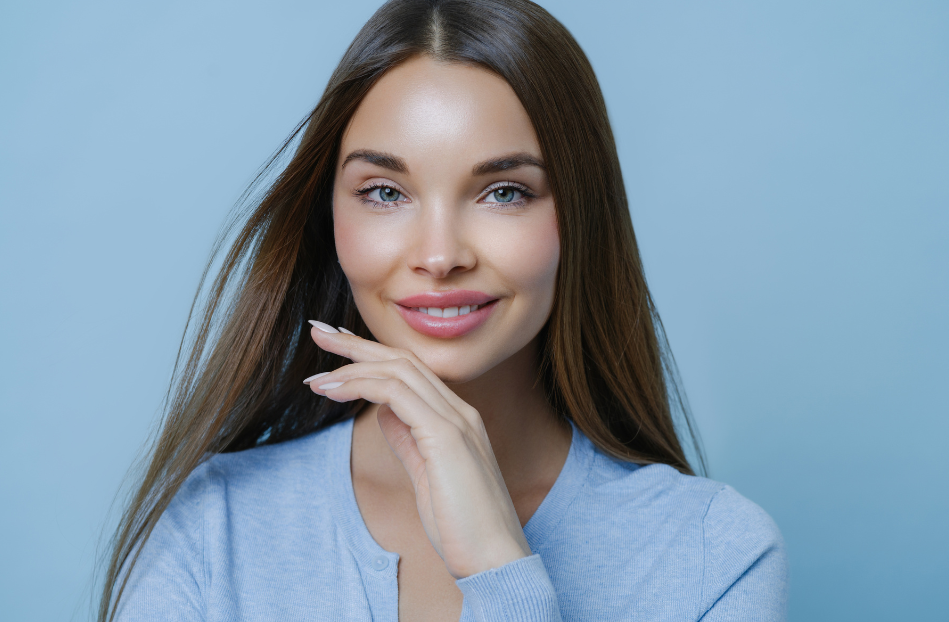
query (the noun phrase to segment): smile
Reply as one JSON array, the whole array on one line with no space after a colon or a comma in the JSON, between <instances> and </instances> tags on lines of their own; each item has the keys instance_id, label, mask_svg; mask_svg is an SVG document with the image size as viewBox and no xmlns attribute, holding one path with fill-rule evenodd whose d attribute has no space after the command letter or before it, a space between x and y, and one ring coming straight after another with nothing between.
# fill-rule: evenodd
<instances>
[{"instance_id":1,"label":"smile","mask_svg":"<svg viewBox=\"0 0 949 622\"><path fill-rule=\"evenodd\" d=\"M434 317L449 318L459 316L463 316L478 309L478 305L466 305L459 307L449 307L445 308L433 307L423 307L413 308L417 311Z\"/></svg>"},{"instance_id":2,"label":"smile","mask_svg":"<svg viewBox=\"0 0 949 622\"><path fill-rule=\"evenodd\" d=\"M467 290L451 290L439 292L428 292L409 296L397 301L395 306L407 324L416 331L427 336L444 339L459 337L475 330L487 320L497 305L498 299L482 292Z\"/></svg>"}]
</instances>

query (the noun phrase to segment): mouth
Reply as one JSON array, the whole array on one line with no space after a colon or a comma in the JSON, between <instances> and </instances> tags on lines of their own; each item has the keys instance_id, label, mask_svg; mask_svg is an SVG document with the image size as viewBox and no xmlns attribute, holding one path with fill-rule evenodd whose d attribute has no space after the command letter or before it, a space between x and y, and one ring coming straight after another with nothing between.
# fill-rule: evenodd
<instances>
[{"instance_id":1,"label":"mouth","mask_svg":"<svg viewBox=\"0 0 949 622\"><path fill-rule=\"evenodd\" d=\"M399 300L396 304L398 311L409 326L418 332L428 336L439 338L452 338L461 336L474 330L484 323L492 313L499 299L480 292L464 290L455 290L446 292L433 292L415 295Z\"/></svg>"},{"instance_id":2,"label":"mouth","mask_svg":"<svg viewBox=\"0 0 949 622\"><path fill-rule=\"evenodd\" d=\"M480 305L466 305L464 306L458 306L442 308L436 307L412 307L411 309L428 315L433 317L444 318L451 318L466 315L478 309Z\"/></svg>"}]
</instances>

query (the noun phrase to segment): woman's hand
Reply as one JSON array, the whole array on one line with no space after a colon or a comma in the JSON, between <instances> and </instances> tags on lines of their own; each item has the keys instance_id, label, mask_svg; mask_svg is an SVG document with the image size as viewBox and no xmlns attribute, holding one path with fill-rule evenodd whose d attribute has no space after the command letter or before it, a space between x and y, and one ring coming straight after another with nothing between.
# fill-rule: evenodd
<instances>
[{"instance_id":1,"label":"woman's hand","mask_svg":"<svg viewBox=\"0 0 949 622\"><path fill-rule=\"evenodd\" d=\"M311 336L319 347L355 362L331 372L307 379L313 391L335 401L344 402L360 399L379 404L378 421L386 440L407 471L415 492L418 511L427 536L453 576L458 579L532 555L492 449L479 413L456 395L412 353L342 333L323 323L312 322Z\"/></svg>"}]
</instances>

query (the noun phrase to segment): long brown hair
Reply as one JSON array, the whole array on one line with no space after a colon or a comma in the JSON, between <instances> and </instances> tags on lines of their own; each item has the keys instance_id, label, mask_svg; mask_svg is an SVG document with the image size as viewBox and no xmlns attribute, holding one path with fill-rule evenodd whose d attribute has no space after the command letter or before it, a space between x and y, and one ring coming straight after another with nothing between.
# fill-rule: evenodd
<instances>
[{"instance_id":1,"label":"long brown hair","mask_svg":"<svg viewBox=\"0 0 949 622\"><path fill-rule=\"evenodd\" d=\"M359 405L341 405L314 395L300 380L318 370L329 370L346 363L311 344L306 319L316 318L372 338L358 313L346 278L335 257L331 196L341 136L363 97L385 72L413 56L424 54L441 61L473 64L498 74L510 84L532 120L549 177L560 233L561 255L553 312L541 335L540 376L555 412L571 420L603 451L626 462L668 464L684 473L693 473L676 431L686 437L700 465L705 465L656 310L646 285L606 106L592 67L571 34L545 10L528 0L389 0L370 18L347 50L313 112L301 122L251 187L264 189L257 198L247 193L249 209L220 239L205 270L204 282L227 240L230 245L207 295L195 298L166 402L166 416L140 483L122 517L113 539L98 620L110 620L141 546L189 473L211 455L294 439L353 416Z\"/></svg>"}]
</instances>

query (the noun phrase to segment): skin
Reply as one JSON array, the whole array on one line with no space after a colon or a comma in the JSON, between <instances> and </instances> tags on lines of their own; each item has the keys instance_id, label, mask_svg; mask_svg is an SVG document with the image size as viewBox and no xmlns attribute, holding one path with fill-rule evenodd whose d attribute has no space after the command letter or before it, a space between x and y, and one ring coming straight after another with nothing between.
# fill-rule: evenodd
<instances>
[{"instance_id":1,"label":"skin","mask_svg":"<svg viewBox=\"0 0 949 622\"><path fill-rule=\"evenodd\" d=\"M532 555L522 529L553 485L566 459L571 439L570 426L557 421L536 381L537 335L548 319L553 304L559 254L556 214L536 135L523 106L505 80L481 68L416 57L389 71L367 94L343 135L333 194L334 231L339 260L351 286L359 312L379 344L316 323L310 334L317 345L354 362L308 383L313 391L340 402L363 399L371 403L354 422L351 467L357 504L371 534L384 549L399 552L399 609L402 620L459 619L462 597L454 581ZM478 290L498 299L486 322L459 338L437 338L415 331L400 314L395 301L414 294L455 289ZM520 154L522 165L494 172L475 171L477 164ZM401 171L375 158L357 157L370 151L399 158ZM359 193L378 183L388 188ZM522 163L532 158L542 166Z\"/></svg>"}]
</instances>

